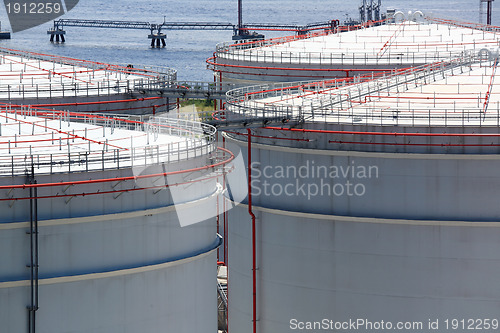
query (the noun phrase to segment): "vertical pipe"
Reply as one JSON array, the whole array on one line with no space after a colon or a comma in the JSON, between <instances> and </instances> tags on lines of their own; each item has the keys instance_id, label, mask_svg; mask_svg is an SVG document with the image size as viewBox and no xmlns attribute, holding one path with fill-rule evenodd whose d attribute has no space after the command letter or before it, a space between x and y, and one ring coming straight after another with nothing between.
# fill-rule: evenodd
<instances>
[{"instance_id":1,"label":"vertical pipe","mask_svg":"<svg viewBox=\"0 0 500 333\"><path fill-rule=\"evenodd\" d=\"M228 255L228 216L226 206L226 198L223 197L223 212L224 234L224 260L226 267L226 272L229 272ZM229 300L227 297L226 314L226 332L229 333L228 311L229 305ZM226 290L226 294L229 295L229 291L230 285L229 276L228 274L227 281ZM224 136L222 136L223 140L223 148L226 148L225 143L226 141ZM226 186L225 181L225 176L223 179L224 183L223 188L227 187Z\"/></svg>"},{"instance_id":2,"label":"vertical pipe","mask_svg":"<svg viewBox=\"0 0 500 333\"><path fill-rule=\"evenodd\" d=\"M215 72L214 75L214 86L216 90L217 88L217 72ZM214 99L214 111L217 111L218 101L217 99Z\"/></svg>"},{"instance_id":3,"label":"vertical pipe","mask_svg":"<svg viewBox=\"0 0 500 333\"><path fill-rule=\"evenodd\" d=\"M223 82L222 71L219 71L219 76L220 88L221 92L223 88ZM221 112L224 108L223 104L223 100L221 99L219 102L219 110L221 110Z\"/></svg>"},{"instance_id":4,"label":"vertical pipe","mask_svg":"<svg viewBox=\"0 0 500 333\"><path fill-rule=\"evenodd\" d=\"M242 0L238 0L238 35L240 35L242 34L240 29L242 28Z\"/></svg>"},{"instance_id":5,"label":"vertical pipe","mask_svg":"<svg viewBox=\"0 0 500 333\"><path fill-rule=\"evenodd\" d=\"M252 210L251 177L251 129L247 129L247 137L248 141L247 146L248 151L247 155L248 161L248 212L251 217L252 221L252 282L253 286L252 291L252 301L253 329L253 333L256 333L257 331L256 296L256 238L256 218Z\"/></svg>"},{"instance_id":6,"label":"vertical pipe","mask_svg":"<svg viewBox=\"0 0 500 333\"><path fill-rule=\"evenodd\" d=\"M228 219L226 207L226 201L224 197L223 200L223 212L224 242L224 261L226 266L228 266L228 232L227 227L228 229L228 222L227 224ZM223 186L225 189L226 185L225 180L226 182L225 176L223 179ZM223 135L223 148L225 148L225 138Z\"/></svg>"},{"instance_id":7,"label":"vertical pipe","mask_svg":"<svg viewBox=\"0 0 500 333\"><path fill-rule=\"evenodd\" d=\"M34 288L35 294L35 299L33 313L33 333L35 333L36 327L36 312L38 309L38 297L39 277L38 279L39 274L38 270L39 266L38 261L39 263L38 242L38 214L37 191L37 187L33 188L34 196L34 214L33 212L34 218L34 225L35 229L34 231L35 237L34 235L35 241L35 272L34 276L35 280L35 284ZM34 169L32 169L32 175L33 183L37 185L37 181L34 178Z\"/></svg>"},{"instance_id":8,"label":"vertical pipe","mask_svg":"<svg viewBox=\"0 0 500 333\"><path fill-rule=\"evenodd\" d=\"M489 0L487 3L487 25L491 25L492 17L492 1L494 0Z\"/></svg>"},{"instance_id":9,"label":"vertical pipe","mask_svg":"<svg viewBox=\"0 0 500 333\"><path fill-rule=\"evenodd\" d=\"M30 295L29 318L29 332L34 333L34 311L33 313L34 307L34 258L33 256L34 252L33 227L34 223L33 214L33 188L31 187L29 188L30 204L30 232L29 230L30 238ZM31 182L31 178L32 177L28 176L29 180L28 181L29 185Z\"/></svg>"}]
</instances>

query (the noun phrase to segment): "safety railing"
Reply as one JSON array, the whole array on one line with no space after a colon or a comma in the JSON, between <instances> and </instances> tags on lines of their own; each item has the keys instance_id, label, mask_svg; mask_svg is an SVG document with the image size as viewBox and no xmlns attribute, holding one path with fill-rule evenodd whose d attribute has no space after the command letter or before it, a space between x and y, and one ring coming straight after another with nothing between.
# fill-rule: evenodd
<instances>
[{"instance_id":1,"label":"safety railing","mask_svg":"<svg viewBox=\"0 0 500 333\"><path fill-rule=\"evenodd\" d=\"M440 18L434 17L430 15L425 15L424 18L426 21L431 22L445 24L453 25L459 27L485 31L486 32L496 32L496 33L500 32L500 27L498 26L489 25L475 22L468 22L460 21L452 19Z\"/></svg>"},{"instance_id":2,"label":"safety railing","mask_svg":"<svg viewBox=\"0 0 500 333\"><path fill-rule=\"evenodd\" d=\"M216 53L222 53L229 49L240 50L251 48L256 48L286 43L293 41L316 37L325 36L342 32L357 30L378 25L386 24L389 20L385 19L378 21L371 21L363 23L359 25L346 25L345 21L343 25L338 25L338 21L334 24L335 20L331 22L329 27L324 26L324 23L311 24L310 26L315 26L320 29L326 29L323 31L314 31L308 30L309 32L305 34L299 34L292 36L286 36L260 40L255 40L243 43L223 42L216 45Z\"/></svg>"},{"instance_id":3,"label":"safety railing","mask_svg":"<svg viewBox=\"0 0 500 333\"><path fill-rule=\"evenodd\" d=\"M78 59L55 55L50 55L28 51L5 48L0 47L0 55L9 55L19 57L28 60L33 60L46 61L58 64L79 67L83 67L88 69L99 70L105 69L111 71L115 71L119 72L149 75L154 74L164 75L171 80L176 80L177 71L171 68L160 66L153 66L121 65L117 65L98 62Z\"/></svg>"},{"instance_id":4,"label":"safety railing","mask_svg":"<svg viewBox=\"0 0 500 333\"><path fill-rule=\"evenodd\" d=\"M36 138L32 145L22 137L16 137L2 144L4 149L8 147L9 154L0 155L0 175L22 175L33 168L38 173L63 173L96 170L104 170L137 167L145 167L156 164L176 162L212 154L216 149L215 139L216 129L212 126L189 120L157 117L110 115L87 114L70 112L34 110L30 108L14 109L7 107L0 112L8 112L13 119L26 116L35 116L39 119L57 120L61 124L68 122L76 122L103 127L103 137L109 136L110 141L117 139L113 135L117 129L144 132L147 138L147 146L134 146L133 136L125 138L130 141L126 148L121 148L108 144L108 138L101 142L76 135L70 132L59 131L57 137L52 136L52 140L43 139L55 147L49 152L36 153ZM160 135L168 135L176 138L175 142L162 142ZM75 139L88 141L89 150L81 144L74 144ZM92 143L102 145L102 150L90 149ZM18 144L23 147L24 154L15 154Z\"/></svg>"},{"instance_id":5,"label":"safety railing","mask_svg":"<svg viewBox=\"0 0 500 333\"><path fill-rule=\"evenodd\" d=\"M334 52L270 51L259 49L250 49L244 52L237 50L231 48L223 52L217 53L217 59L223 59L210 65L217 67L217 65L223 66L225 61L246 62L250 62L272 64L324 66L386 66L381 69L390 68L394 66L415 66L434 62L452 58L460 57L464 52L463 50L445 51L437 51L433 50L423 51L406 51L398 50L394 51L389 48L384 54L379 55L375 52ZM490 46L498 46L497 41Z\"/></svg>"},{"instance_id":6,"label":"safety railing","mask_svg":"<svg viewBox=\"0 0 500 333\"><path fill-rule=\"evenodd\" d=\"M128 80L125 75L122 79L113 80L111 77L107 80L99 81L99 80L87 82L77 82L73 79L72 82L46 83L11 84L0 84L0 98L10 100L32 98L73 97L102 96L107 96L121 94L128 94L132 92L140 92L145 90L145 88L151 89L161 87L175 86L171 81L166 81L161 78L142 78Z\"/></svg>"},{"instance_id":7,"label":"safety railing","mask_svg":"<svg viewBox=\"0 0 500 333\"><path fill-rule=\"evenodd\" d=\"M4 64L10 61L11 68L9 72L2 75L5 79L0 82L0 99L12 100L16 99L39 98L91 96L111 95L130 92L137 86L175 82L176 78L176 71L166 67L154 66L133 67L132 65L124 66L106 64L56 56L46 55L36 53L0 48L0 63ZM40 72L32 71L26 72L27 62L38 59L38 68ZM12 69L13 60L8 58L9 54L21 59L14 61L18 67L24 65L18 73ZM41 61L48 61L52 62L52 68L43 68ZM73 67L56 69L56 64Z\"/></svg>"},{"instance_id":8,"label":"safety railing","mask_svg":"<svg viewBox=\"0 0 500 333\"><path fill-rule=\"evenodd\" d=\"M365 81L359 84L348 84L334 80L319 82L305 82L274 84L238 88L228 92L226 104L227 112L225 117L244 118L259 122L263 119L282 118L299 121L319 121L361 124L399 125L404 124L415 126L422 125L467 126L499 126L499 104L490 106L489 112L484 112L484 107L478 102L476 108L472 105L458 106L454 103L449 108L439 107L418 108L404 103L394 105L387 111L380 107L362 106L363 103L386 96L396 95L400 92L444 79L448 76L464 73L473 70L473 65L492 66L497 62L496 57L485 57L485 53L468 51L462 57L409 69L401 70L374 80L367 78L357 79Z\"/></svg>"},{"instance_id":9,"label":"safety railing","mask_svg":"<svg viewBox=\"0 0 500 333\"><path fill-rule=\"evenodd\" d=\"M394 35L387 41L382 53L380 49L366 51L366 47L363 48L361 43L343 51L330 52L326 50L316 52L305 49L295 51L285 48L269 48L269 46L287 43L309 38L312 36L293 36L240 44L235 44L230 42L220 43L216 46L216 61L208 60L209 65L215 69L222 67L227 63L234 64L238 62L255 63L263 63L276 65L280 64L312 66L337 66L341 67L348 66L386 66L390 68L397 66L416 66L452 58L460 57L464 50L469 49L478 50L482 48L497 48L499 44L498 38L492 38L487 36L477 40L472 39L465 41L453 40L441 42L429 42L422 36L419 43L413 35L413 42L400 44L394 41ZM424 24L435 22L447 24L454 21L434 19L429 18ZM399 25L393 25L395 35L402 31L406 23ZM455 22L454 26L476 29L475 24L461 25ZM493 27L478 26L477 29L484 32L491 31ZM317 35L322 37L332 32ZM383 38L379 41L383 44ZM386 47L389 43L391 47ZM423 24L419 23L419 27Z\"/></svg>"}]
</instances>

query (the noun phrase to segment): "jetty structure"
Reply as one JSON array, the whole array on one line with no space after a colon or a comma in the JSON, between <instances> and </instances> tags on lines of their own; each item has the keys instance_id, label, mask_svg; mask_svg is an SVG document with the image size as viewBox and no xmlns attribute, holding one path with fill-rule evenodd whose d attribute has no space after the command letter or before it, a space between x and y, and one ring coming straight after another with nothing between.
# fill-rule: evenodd
<instances>
[{"instance_id":1,"label":"jetty structure","mask_svg":"<svg viewBox=\"0 0 500 333\"><path fill-rule=\"evenodd\" d=\"M228 238L228 329L249 332L288 332L292 326L321 325L323 318L329 318L327 325L341 323L355 314L363 318L357 329L379 328L383 317L386 330L394 329L398 322L414 325L417 313L425 322L405 329L433 332L427 322L428 318L438 319L441 325L450 317L466 318L495 316L500 309L500 290L492 277L498 276L500 224L500 210L497 204L500 179L497 171L500 166L500 81L498 69L499 53L467 50L457 57L407 69L355 84L339 84L337 80L294 84L283 87L265 85L241 88L229 92L225 118L241 121L240 129L225 130L225 140L241 147L248 169L249 195L246 202L229 211ZM484 31L485 37L494 33Z\"/></svg>"},{"instance_id":2,"label":"jetty structure","mask_svg":"<svg viewBox=\"0 0 500 333\"><path fill-rule=\"evenodd\" d=\"M11 33L8 31L2 30L1 23L0 21L0 40L3 39L10 39L11 37Z\"/></svg>"}]
</instances>

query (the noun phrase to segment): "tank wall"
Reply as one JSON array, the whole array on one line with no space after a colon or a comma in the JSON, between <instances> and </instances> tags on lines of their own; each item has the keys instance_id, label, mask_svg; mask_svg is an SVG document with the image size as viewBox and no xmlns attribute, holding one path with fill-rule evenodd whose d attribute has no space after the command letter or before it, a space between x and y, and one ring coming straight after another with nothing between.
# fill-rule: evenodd
<instances>
[{"instance_id":1,"label":"tank wall","mask_svg":"<svg viewBox=\"0 0 500 333\"><path fill-rule=\"evenodd\" d=\"M320 150L336 150L350 152L354 151L365 152L423 154L500 154L500 137L496 136L498 132L497 127L490 124L486 126L441 126L437 125L431 128L427 126L408 126L400 125L378 126L375 119L371 124L358 124L321 122L303 124L298 129L317 131L334 131L330 133L305 132L297 131L279 131L267 129L254 129L253 143L271 144L279 146ZM232 136L240 140L246 140L246 133L236 132ZM468 136L462 134L474 134ZM331 117L332 122L336 120Z\"/></svg>"},{"instance_id":2,"label":"tank wall","mask_svg":"<svg viewBox=\"0 0 500 333\"><path fill-rule=\"evenodd\" d=\"M216 190L216 183L214 179L198 182L192 185L196 190L182 191L174 198L172 198L171 189L176 184L192 179L203 178L205 173L197 174L192 173L186 174L181 174L174 176L134 179L123 181L110 181L98 183L44 187L38 189L38 195L40 203L38 207L38 220L60 219L101 215L170 206L174 203L181 203L203 198L212 195ZM106 179L111 179L161 173L168 171L182 170L206 166L206 156L202 156L181 162L165 164L166 168L161 165L153 166L143 169L140 165L134 168L126 167L118 169L84 172L65 172L67 168L58 170L54 166L54 172L59 170L59 173L37 175L36 179L39 184ZM2 200L0 204L1 212L0 223L22 222L29 221L29 200ZM17 198L29 197L29 189L1 189L6 198ZM26 176L15 176L0 179L0 185L21 185L26 183ZM169 185L168 187L150 189L151 187ZM72 198L72 194L80 194ZM105 194L92 194L105 192Z\"/></svg>"},{"instance_id":3,"label":"tank wall","mask_svg":"<svg viewBox=\"0 0 500 333\"><path fill-rule=\"evenodd\" d=\"M166 332L215 332L217 328L215 279L216 275L216 251L211 251L186 263L154 267L133 272L120 272L115 276L99 278L92 276L82 276L73 281L40 281L40 308L37 313L37 332L46 333L60 332L65 333L143 332L147 333ZM27 332L27 313L26 306L29 302L29 286L6 288L0 282L0 319L6 332Z\"/></svg>"},{"instance_id":4,"label":"tank wall","mask_svg":"<svg viewBox=\"0 0 500 333\"><path fill-rule=\"evenodd\" d=\"M337 321L362 318L373 321L422 321L427 324L428 319L467 318L494 318L500 309L500 293L495 284L495 278L500 276L498 265L500 249L497 240L500 235L499 223L488 226L472 227L458 224L453 226L437 223L431 225L416 221L387 220L381 223L371 219L363 220L337 218L326 215L298 214L255 208L253 212L257 215L258 319L258 330L264 332L290 332L290 319L302 321L320 321L325 318ZM230 211L229 239L229 275L231 280L229 296L229 328L251 331L252 300L251 221L245 206L240 206Z\"/></svg>"},{"instance_id":5,"label":"tank wall","mask_svg":"<svg viewBox=\"0 0 500 333\"><path fill-rule=\"evenodd\" d=\"M79 222L69 219L52 224L43 221L39 222L39 278L47 278L121 269L146 265L190 256L213 245L215 237L215 220L213 219L181 228L175 210L172 209L159 214L148 211L137 212L136 214L119 214L115 216L104 216ZM29 235L26 234L27 223L18 223L8 226L3 225L1 249L6 255L0 256L0 265L7 269L0 274L0 282L29 279L29 271L26 266L30 259Z\"/></svg>"},{"instance_id":6,"label":"tank wall","mask_svg":"<svg viewBox=\"0 0 500 333\"><path fill-rule=\"evenodd\" d=\"M381 218L484 221L498 221L500 217L500 209L496 203L497 189L500 185L500 178L496 170L500 167L500 160L494 155L448 155L426 154L356 153L331 150L298 149L278 146L270 139L267 145L253 143L251 167L253 200L254 204L266 207L301 212ZM245 141L234 141L241 146L245 161L247 149Z\"/></svg>"}]
</instances>

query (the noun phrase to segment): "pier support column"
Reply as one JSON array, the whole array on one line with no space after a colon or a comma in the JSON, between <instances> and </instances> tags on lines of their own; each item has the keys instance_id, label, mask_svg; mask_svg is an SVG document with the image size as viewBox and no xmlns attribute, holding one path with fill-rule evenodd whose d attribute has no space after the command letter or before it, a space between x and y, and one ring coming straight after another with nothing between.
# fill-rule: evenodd
<instances>
[{"instance_id":1,"label":"pier support column","mask_svg":"<svg viewBox=\"0 0 500 333\"><path fill-rule=\"evenodd\" d=\"M166 45L166 34L160 33L153 33L147 36L149 37L147 38L151 39L151 47L156 47L158 48L167 46Z\"/></svg>"},{"instance_id":2,"label":"pier support column","mask_svg":"<svg viewBox=\"0 0 500 333\"><path fill-rule=\"evenodd\" d=\"M48 33L50 36L50 42L54 42L54 36L56 42L60 42L59 41L63 43L65 42L65 39L64 34L67 33L63 30L59 28L55 29L52 29L47 31L47 35Z\"/></svg>"}]
</instances>

